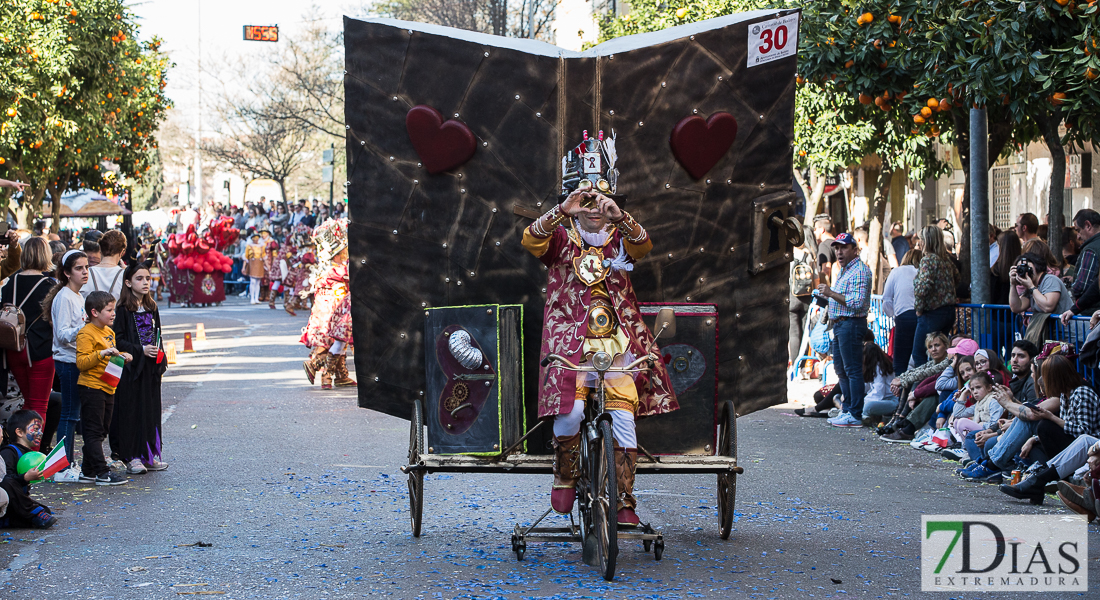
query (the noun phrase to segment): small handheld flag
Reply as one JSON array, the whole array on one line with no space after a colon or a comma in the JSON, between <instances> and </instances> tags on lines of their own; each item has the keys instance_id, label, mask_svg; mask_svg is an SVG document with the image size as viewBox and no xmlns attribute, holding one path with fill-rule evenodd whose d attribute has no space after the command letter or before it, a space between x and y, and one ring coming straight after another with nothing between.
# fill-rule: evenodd
<instances>
[{"instance_id":1,"label":"small handheld flag","mask_svg":"<svg viewBox=\"0 0 1100 600\"><path fill-rule=\"evenodd\" d=\"M43 478L47 479L51 477L55 474L69 467L69 462L65 450L66 438L62 439L45 458L41 466L41 473Z\"/></svg>"},{"instance_id":2,"label":"small handheld flag","mask_svg":"<svg viewBox=\"0 0 1100 600\"><path fill-rule=\"evenodd\" d=\"M125 360L120 356L117 355L112 357L106 366L104 372L99 378L112 387L117 387L121 377Z\"/></svg>"},{"instance_id":3,"label":"small handheld flag","mask_svg":"<svg viewBox=\"0 0 1100 600\"><path fill-rule=\"evenodd\" d=\"M156 344L158 349L157 353L156 362L157 364L161 364L165 360L166 356L164 350L162 349L161 336L159 331L158 331Z\"/></svg>"}]
</instances>

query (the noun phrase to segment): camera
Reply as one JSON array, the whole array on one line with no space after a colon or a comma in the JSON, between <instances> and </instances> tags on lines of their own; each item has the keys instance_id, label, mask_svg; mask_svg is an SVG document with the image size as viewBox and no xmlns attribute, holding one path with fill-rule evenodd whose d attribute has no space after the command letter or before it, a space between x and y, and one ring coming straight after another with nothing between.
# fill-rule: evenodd
<instances>
[{"instance_id":1,"label":"camera","mask_svg":"<svg viewBox=\"0 0 1100 600\"><path fill-rule=\"evenodd\" d=\"M828 299L823 296L818 290L814 290L812 293L814 303L821 307L828 307Z\"/></svg>"},{"instance_id":2,"label":"camera","mask_svg":"<svg viewBox=\"0 0 1100 600\"><path fill-rule=\"evenodd\" d=\"M1016 266L1016 272L1018 277L1031 277L1033 273L1031 266L1029 262L1025 260L1019 260Z\"/></svg>"}]
</instances>

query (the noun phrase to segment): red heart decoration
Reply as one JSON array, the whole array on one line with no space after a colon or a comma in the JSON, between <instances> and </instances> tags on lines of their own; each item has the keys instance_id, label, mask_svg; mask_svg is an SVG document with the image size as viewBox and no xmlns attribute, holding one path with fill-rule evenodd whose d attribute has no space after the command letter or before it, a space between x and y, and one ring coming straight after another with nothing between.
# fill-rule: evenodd
<instances>
[{"instance_id":1,"label":"red heart decoration","mask_svg":"<svg viewBox=\"0 0 1100 600\"><path fill-rule=\"evenodd\" d=\"M435 109L426 105L418 105L409 110L406 117L406 128L411 142L427 171L432 174L440 173L464 164L473 156L476 148L476 138L465 124L456 120L443 121L442 115Z\"/></svg>"},{"instance_id":2,"label":"red heart decoration","mask_svg":"<svg viewBox=\"0 0 1100 600\"><path fill-rule=\"evenodd\" d=\"M736 120L731 114L718 111L705 120L701 116L693 115L685 118L676 124L670 137L670 143L673 154L693 178L700 179L724 156L736 138L737 130Z\"/></svg>"}]
</instances>

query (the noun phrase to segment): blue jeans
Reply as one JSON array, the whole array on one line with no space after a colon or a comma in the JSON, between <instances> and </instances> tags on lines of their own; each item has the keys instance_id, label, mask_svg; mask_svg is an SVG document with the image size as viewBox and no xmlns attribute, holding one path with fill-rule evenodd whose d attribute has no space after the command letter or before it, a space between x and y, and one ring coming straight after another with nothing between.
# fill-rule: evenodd
<instances>
[{"instance_id":1,"label":"blue jeans","mask_svg":"<svg viewBox=\"0 0 1100 600\"><path fill-rule=\"evenodd\" d=\"M942 332L949 335L954 325L956 317L956 305L945 305L918 316L913 340L912 357L915 366L920 366L927 362L926 338L929 333Z\"/></svg>"},{"instance_id":2,"label":"blue jeans","mask_svg":"<svg viewBox=\"0 0 1100 600\"><path fill-rule=\"evenodd\" d=\"M914 335L917 323L917 317L914 309L897 315L894 319L895 325L893 347L893 357L894 375L900 375L906 371L912 354L914 339Z\"/></svg>"},{"instance_id":3,"label":"blue jeans","mask_svg":"<svg viewBox=\"0 0 1100 600\"><path fill-rule=\"evenodd\" d=\"M77 382L80 372L75 363L71 363L55 360L55 369L59 378L62 398L61 405L61 411L56 436L59 442L65 438L65 452L70 465L75 465L74 455L75 449L75 430L81 414L81 404L77 389Z\"/></svg>"},{"instance_id":4,"label":"blue jeans","mask_svg":"<svg viewBox=\"0 0 1100 600\"><path fill-rule=\"evenodd\" d=\"M863 415L880 416L891 416L896 410L899 402L898 398L892 395L885 395L882 399L876 400L866 400L862 408Z\"/></svg>"},{"instance_id":5,"label":"blue jeans","mask_svg":"<svg viewBox=\"0 0 1100 600\"><path fill-rule=\"evenodd\" d=\"M987 457L987 452L997 441L996 437L987 440L982 447L978 446L974 439L978 431L973 431L966 434L963 441L963 448L968 454L971 460L977 462Z\"/></svg>"},{"instance_id":6,"label":"blue jeans","mask_svg":"<svg viewBox=\"0 0 1100 600\"><path fill-rule=\"evenodd\" d=\"M995 446L989 448L989 442L986 443L988 456L995 466L1005 469L1012 466L1014 457L1018 454L1025 442L1037 432L1039 421L1027 421L1016 417L1005 432L997 438Z\"/></svg>"},{"instance_id":7,"label":"blue jeans","mask_svg":"<svg viewBox=\"0 0 1100 600\"><path fill-rule=\"evenodd\" d=\"M865 385L863 379L863 350L866 322L864 318L856 318L833 322L833 337L830 350L843 397L842 412L848 413L857 420L862 418L863 402L865 394Z\"/></svg>"}]
</instances>

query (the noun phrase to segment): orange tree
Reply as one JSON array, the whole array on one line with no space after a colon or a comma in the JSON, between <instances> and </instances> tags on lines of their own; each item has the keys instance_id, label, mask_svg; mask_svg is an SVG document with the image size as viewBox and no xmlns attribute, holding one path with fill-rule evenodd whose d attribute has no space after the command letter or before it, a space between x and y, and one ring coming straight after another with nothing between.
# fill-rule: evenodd
<instances>
[{"instance_id":1,"label":"orange tree","mask_svg":"<svg viewBox=\"0 0 1100 600\"><path fill-rule=\"evenodd\" d=\"M120 0L85 0L78 3L64 0L3 0L0 22L0 172L30 185L14 209L21 226L29 226L48 191L53 199L72 186L102 188L104 163L113 163L124 177L141 177L156 143L153 135L170 104L163 92L164 78L170 63L159 52L159 41L137 43L135 19ZM0 202L6 210L10 198L3 196ZM53 202L56 217L61 203Z\"/></svg>"},{"instance_id":2,"label":"orange tree","mask_svg":"<svg viewBox=\"0 0 1100 600\"><path fill-rule=\"evenodd\" d=\"M872 192L870 234L873 262L877 262L888 189L895 171L906 171L918 178L938 174L944 165L937 160L931 138L912 133L910 126L890 111L879 110L873 105L860 103L851 93L851 84L823 68L810 69L812 76L799 75L797 82L795 121L795 177L807 196L807 213L812 214L818 210L826 175L858 166L867 156L877 157L879 164L877 183ZM617 36L653 31L684 23L762 8L790 8L781 1L755 0L706 0L694 2L665 2L658 0L638 0L631 3L630 14L601 22L601 41ZM835 34L811 35L809 29L822 27L814 22L826 14L815 8L819 1L804 6L804 21L800 29L800 73L807 53L817 56L816 63L830 50ZM817 41L830 41L824 48Z\"/></svg>"},{"instance_id":3,"label":"orange tree","mask_svg":"<svg viewBox=\"0 0 1100 600\"><path fill-rule=\"evenodd\" d=\"M817 0L807 5L800 56L800 71L811 81L829 80L844 86L852 99L892 115L893 120L909 125L911 133L956 144L966 178L961 255L969 252L969 108L986 107L989 131L987 147L990 160L1036 139L1044 140L1054 160L1049 199L1052 250L1060 253L1065 159L1063 144L1093 140L1099 100L1092 84L1100 69L1094 51L1097 5L1065 0L1030 0L1007 2L1000 0L929 1L907 0ZM1057 129L1064 120L1068 127L1063 137Z\"/></svg>"}]
</instances>

